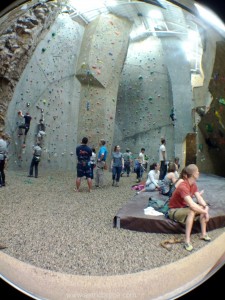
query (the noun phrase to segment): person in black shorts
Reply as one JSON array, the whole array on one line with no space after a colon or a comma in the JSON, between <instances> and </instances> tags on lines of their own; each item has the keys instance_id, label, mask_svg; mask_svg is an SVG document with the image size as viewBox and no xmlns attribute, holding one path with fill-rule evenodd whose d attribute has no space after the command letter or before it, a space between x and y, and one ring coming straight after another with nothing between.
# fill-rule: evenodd
<instances>
[{"instance_id":1,"label":"person in black shorts","mask_svg":"<svg viewBox=\"0 0 225 300\"><path fill-rule=\"evenodd\" d=\"M19 110L18 114L22 117L24 118L24 124L20 125L19 126L19 134L18 134L19 136L23 134L22 131L22 129L26 130L24 132L25 137L24 138L24 144L26 140L26 136L30 128L30 125L32 118L29 113L28 111L24 116L21 110L20 112Z\"/></svg>"},{"instance_id":2,"label":"person in black shorts","mask_svg":"<svg viewBox=\"0 0 225 300\"><path fill-rule=\"evenodd\" d=\"M92 172L90 159L92 155L92 150L91 148L87 146L88 140L88 138L87 137L83 137L81 145L80 145L76 147L77 163L77 167L76 190L78 192L80 191L81 179L81 178L85 176L86 177L88 186L89 192L91 192L92 185L92 181L91 176L92 178Z\"/></svg>"}]
</instances>

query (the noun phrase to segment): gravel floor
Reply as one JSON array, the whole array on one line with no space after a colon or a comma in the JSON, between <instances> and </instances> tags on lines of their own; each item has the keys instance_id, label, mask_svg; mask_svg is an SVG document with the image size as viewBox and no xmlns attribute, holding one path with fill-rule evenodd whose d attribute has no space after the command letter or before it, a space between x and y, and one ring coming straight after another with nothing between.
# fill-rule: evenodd
<instances>
[{"instance_id":1,"label":"gravel floor","mask_svg":"<svg viewBox=\"0 0 225 300\"><path fill-rule=\"evenodd\" d=\"M191 254L184 250L182 244L174 244L170 252L160 246L160 242L175 235L143 233L113 228L113 219L119 209L136 193L130 188L135 182L135 173L128 178L122 177L119 187L111 187L111 172L105 171L105 186L101 189L93 188L92 192L88 193L86 181L82 181L81 193L74 192L74 173L40 174L42 176L37 179L27 177L27 173L23 171L6 171L6 187L0 189L1 216L0 221L1 234L0 243L8 246L3 251L11 256L35 266L50 270L72 274L87 275L100 275L98 276L133 273L147 270L173 262ZM207 244L199 239L199 234L194 234L192 239L195 252ZM210 236L214 239L224 232L224 227L210 232ZM178 238L184 235L177 235Z\"/></svg>"}]
</instances>

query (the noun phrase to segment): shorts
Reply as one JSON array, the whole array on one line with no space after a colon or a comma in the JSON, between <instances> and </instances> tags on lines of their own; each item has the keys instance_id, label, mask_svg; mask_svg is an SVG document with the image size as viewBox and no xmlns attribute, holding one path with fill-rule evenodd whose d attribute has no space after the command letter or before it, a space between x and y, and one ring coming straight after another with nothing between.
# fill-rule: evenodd
<instances>
[{"instance_id":1,"label":"shorts","mask_svg":"<svg viewBox=\"0 0 225 300\"><path fill-rule=\"evenodd\" d=\"M184 224L186 224L186 221L188 214L190 210L190 208L188 207L183 207L185 208L181 208L169 209L168 213L169 219L170 219L177 222ZM199 219L199 215L196 215L194 219L194 221L197 221Z\"/></svg>"},{"instance_id":2,"label":"shorts","mask_svg":"<svg viewBox=\"0 0 225 300\"><path fill-rule=\"evenodd\" d=\"M91 178L92 176L92 171L90 162L85 163L87 162L83 163L78 163L77 166L77 177L80 178L85 176L87 178Z\"/></svg>"}]
</instances>

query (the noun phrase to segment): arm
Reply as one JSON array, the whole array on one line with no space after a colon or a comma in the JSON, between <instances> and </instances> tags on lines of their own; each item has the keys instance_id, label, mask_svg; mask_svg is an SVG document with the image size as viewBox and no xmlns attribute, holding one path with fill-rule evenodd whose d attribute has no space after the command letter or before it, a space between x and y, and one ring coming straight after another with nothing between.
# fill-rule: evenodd
<instances>
[{"instance_id":1,"label":"arm","mask_svg":"<svg viewBox=\"0 0 225 300\"><path fill-rule=\"evenodd\" d=\"M167 178L171 180L173 184L177 181L177 179L175 175L175 173L168 173L167 176Z\"/></svg>"},{"instance_id":2,"label":"arm","mask_svg":"<svg viewBox=\"0 0 225 300\"><path fill-rule=\"evenodd\" d=\"M150 171L149 173L149 177L152 183L158 188L159 186L156 180L155 180L153 172Z\"/></svg>"},{"instance_id":3,"label":"arm","mask_svg":"<svg viewBox=\"0 0 225 300\"><path fill-rule=\"evenodd\" d=\"M190 209L199 214L204 214L206 219L208 220L209 219L208 206L203 207L200 205L194 202L192 198L190 196L186 196L184 199L187 204L190 208Z\"/></svg>"},{"instance_id":4,"label":"arm","mask_svg":"<svg viewBox=\"0 0 225 300\"><path fill-rule=\"evenodd\" d=\"M209 206L207 204L201 195L202 195L202 192L198 192L198 190L195 194L195 196L197 200L198 204L204 207Z\"/></svg>"}]
</instances>

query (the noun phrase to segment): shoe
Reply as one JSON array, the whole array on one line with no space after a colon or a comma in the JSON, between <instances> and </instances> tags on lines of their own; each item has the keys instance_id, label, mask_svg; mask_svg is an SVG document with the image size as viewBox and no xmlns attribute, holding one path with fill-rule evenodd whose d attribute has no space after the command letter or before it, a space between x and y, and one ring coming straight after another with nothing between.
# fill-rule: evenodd
<instances>
[{"instance_id":1,"label":"shoe","mask_svg":"<svg viewBox=\"0 0 225 300\"><path fill-rule=\"evenodd\" d=\"M136 195L140 194L140 192L136 192Z\"/></svg>"},{"instance_id":2,"label":"shoe","mask_svg":"<svg viewBox=\"0 0 225 300\"><path fill-rule=\"evenodd\" d=\"M35 178L38 178L38 176L35 176Z\"/></svg>"},{"instance_id":3,"label":"shoe","mask_svg":"<svg viewBox=\"0 0 225 300\"><path fill-rule=\"evenodd\" d=\"M129 177L129 174L127 174L127 177Z\"/></svg>"},{"instance_id":4,"label":"shoe","mask_svg":"<svg viewBox=\"0 0 225 300\"><path fill-rule=\"evenodd\" d=\"M115 184L115 181L113 179L112 186L116 185Z\"/></svg>"},{"instance_id":5,"label":"shoe","mask_svg":"<svg viewBox=\"0 0 225 300\"><path fill-rule=\"evenodd\" d=\"M211 240L211 239L208 235L207 233L204 237L200 237L200 239L206 241L206 242L210 242Z\"/></svg>"},{"instance_id":6,"label":"shoe","mask_svg":"<svg viewBox=\"0 0 225 300\"><path fill-rule=\"evenodd\" d=\"M33 175L29 175L26 177L33 177Z\"/></svg>"},{"instance_id":7,"label":"shoe","mask_svg":"<svg viewBox=\"0 0 225 300\"><path fill-rule=\"evenodd\" d=\"M117 182L116 181L115 187L119 187L119 183Z\"/></svg>"},{"instance_id":8,"label":"shoe","mask_svg":"<svg viewBox=\"0 0 225 300\"><path fill-rule=\"evenodd\" d=\"M193 250L193 246L189 243L185 243L184 247L185 249L186 250L190 252Z\"/></svg>"}]
</instances>

